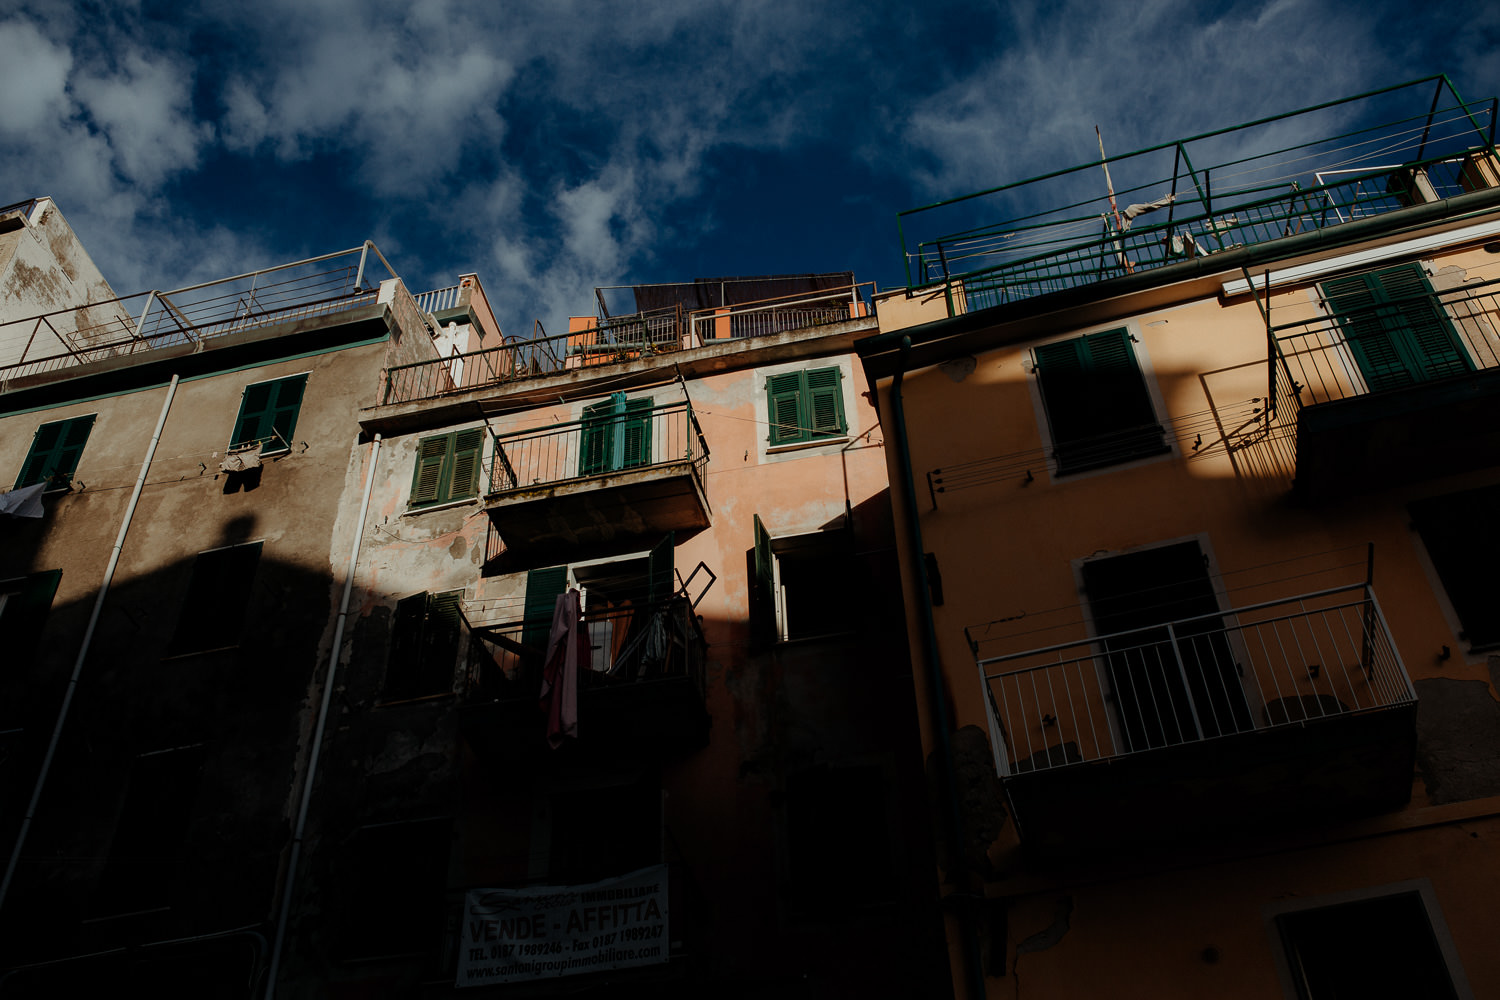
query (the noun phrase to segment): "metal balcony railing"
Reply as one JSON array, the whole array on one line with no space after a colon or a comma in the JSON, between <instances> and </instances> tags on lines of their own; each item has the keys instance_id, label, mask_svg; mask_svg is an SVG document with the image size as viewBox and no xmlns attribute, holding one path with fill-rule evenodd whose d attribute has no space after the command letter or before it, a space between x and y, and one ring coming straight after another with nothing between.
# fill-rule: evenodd
<instances>
[{"instance_id":1,"label":"metal balcony railing","mask_svg":"<svg viewBox=\"0 0 1500 1000\"><path fill-rule=\"evenodd\" d=\"M687 597L675 596L668 600L589 609L582 618L591 646L591 661L580 672L580 691L685 679L701 697L704 687L704 640L698 620ZM548 617L477 626L472 631L465 697L469 702L490 702L524 698L537 699L551 621Z\"/></svg>"},{"instance_id":2,"label":"metal balcony railing","mask_svg":"<svg viewBox=\"0 0 1500 1000\"><path fill-rule=\"evenodd\" d=\"M1274 350L1270 360L1270 380L1277 411L1294 419L1299 408L1485 369L1500 368L1500 279L1494 279L1397 299L1369 307L1274 326L1268 331ZM1383 358L1394 349L1396 358Z\"/></svg>"},{"instance_id":3,"label":"metal balcony railing","mask_svg":"<svg viewBox=\"0 0 1500 1000\"><path fill-rule=\"evenodd\" d=\"M509 338L497 347L394 367L385 371L382 398L385 403L412 402L472 389L598 365L632 361L668 354L718 340L766 336L834 323L867 314L864 296L874 283L863 283L844 288L716 309L685 311L678 306L600 319L588 328L559 335L537 335L525 340Z\"/></svg>"},{"instance_id":4,"label":"metal balcony railing","mask_svg":"<svg viewBox=\"0 0 1500 1000\"><path fill-rule=\"evenodd\" d=\"M170 291L153 291L94 303L0 324L0 344L23 344L18 355L0 358L0 382L162 347L203 342L260 327L313 317L329 315L375 301L381 279L397 276L373 243L366 242L363 246Z\"/></svg>"},{"instance_id":5,"label":"metal balcony railing","mask_svg":"<svg viewBox=\"0 0 1500 1000\"><path fill-rule=\"evenodd\" d=\"M702 470L709 457L708 446L690 404L683 400L656 406L579 420L496 436L489 488L492 497L524 489L591 477L682 463L687 463L701 484Z\"/></svg>"},{"instance_id":6,"label":"metal balcony railing","mask_svg":"<svg viewBox=\"0 0 1500 1000\"><path fill-rule=\"evenodd\" d=\"M463 285L453 285L444 288L426 291L412 296L416 304L423 313L434 313L445 310L455 308L462 304L462 297Z\"/></svg>"},{"instance_id":7,"label":"metal balcony railing","mask_svg":"<svg viewBox=\"0 0 1500 1000\"><path fill-rule=\"evenodd\" d=\"M1495 152L1496 101L1465 103L1445 77L1433 77L1092 162L903 212L899 217L909 286L945 289L950 314L1002 304L1329 227L1495 184L1500 161Z\"/></svg>"},{"instance_id":8,"label":"metal balcony railing","mask_svg":"<svg viewBox=\"0 0 1500 1000\"><path fill-rule=\"evenodd\" d=\"M1373 592L1367 584L1357 584L1125 632L978 660L997 767L1002 776L1025 774L1278 727L1310 725L1342 716L1415 703L1415 694Z\"/></svg>"}]
</instances>

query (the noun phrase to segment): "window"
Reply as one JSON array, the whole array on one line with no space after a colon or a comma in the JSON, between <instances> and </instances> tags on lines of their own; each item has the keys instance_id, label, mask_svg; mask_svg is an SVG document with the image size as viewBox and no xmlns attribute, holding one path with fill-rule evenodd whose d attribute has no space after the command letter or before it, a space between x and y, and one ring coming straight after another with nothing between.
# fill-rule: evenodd
<instances>
[{"instance_id":1,"label":"window","mask_svg":"<svg viewBox=\"0 0 1500 1000\"><path fill-rule=\"evenodd\" d=\"M125 798L115 827L109 853L92 903L96 912L103 914L134 912L168 906L171 902L173 879L188 829L203 768L205 748L202 744L140 754L132 764Z\"/></svg>"},{"instance_id":2,"label":"window","mask_svg":"<svg viewBox=\"0 0 1500 1000\"><path fill-rule=\"evenodd\" d=\"M845 436L847 428L843 408L842 373L837 366L770 375L767 379L768 415L770 425L769 444L775 446L814 441Z\"/></svg>"},{"instance_id":3,"label":"window","mask_svg":"<svg viewBox=\"0 0 1500 1000\"><path fill-rule=\"evenodd\" d=\"M464 628L464 620L461 607L463 590L456 590L435 594L421 593L403 599L396 605L384 690L385 699L396 700L446 693L452 690L455 665Z\"/></svg>"},{"instance_id":4,"label":"window","mask_svg":"<svg viewBox=\"0 0 1500 1000\"><path fill-rule=\"evenodd\" d=\"M1296 1000L1336 1000L1340 998L1385 996L1430 1000L1458 1000L1461 995L1419 889L1344 902L1336 905L1301 909L1274 916L1274 923L1285 963L1284 972Z\"/></svg>"},{"instance_id":5,"label":"window","mask_svg":"<svg viewBox=\"0 0 1500 1000\"><path fill-rule=\"evenodd\" d=\"M0 581L0 647L7 662L20 665L29 660L37 650L46 618L61 577L60 569ZM22 683L13 671L0 675L0 730L27 725L28 701L21 693L9 685ZM0 747L0 763L6 758L4 749Z\"/></svg>"},{"instance_id":6,"label":"window","mask_svg":"<svg viewBox=\"0 0 1500 1000\"><path fill-rule=\"evenodd\" d=\"M95 413L85 416L42 424L37 428L28 454L15 485L16 490L50 480L50 488L66 489L75 471L95 420Z\"/></svg>"},{"instance_id":7,"label":"window","mask_svg":"<svg viewBox=\"0 0 1500 1000\"><path fill-rule=\"evenodd\" d=\"M364 826L339 848L332 876L340 891L331 896L335 955L342 960L388 959L394 956L436 954L443 938L445 915L444 901L453 836L452 822L444 818Z\"/></svg>"},{"instance_id":8,"label":"window","mask_svg":"<svg viewBox=\"0 0 1500 1000\"><path fill-rule=\"evenodd\" d=\"M1107 677L1123 740L1132 752L1254 729L1251 715L1225 628L1204 552L1196 541L1188 541L1083 562L1081 575L1097 635L1114 637L1105 641ZM1174 621L1175 644L1164 626Z\"/></svg>"},{"instance_id":9,"label":"window","mask_svg":"<svg viewBox=\"0 0 1500 1000\"><path fill-rule=\"evenodd\" d=\"M1473 367L1447 316L1431 296L1433 291L1419 264L1408 264L1388 269L1329 280L1319 286L1330 311L1336 315L1354 359L1370 390L1376 392L1403 387L1414 383L1469 372Z\"/></svg>"},{"instance_id":10,"label":"window","mask_svg":"<svg viewBox=\"0 0 1500 1000\"><path fill-rule=\"evenodd\" d=\"M755 588L752 597L752 635L761 642L798 640L849 633L854 612L848 580L855 579L847 531L824 531L772 538L758 514L754 518L755 545L753 552Z\"/></svg>"},{"instance_id":11,"label":"window","mask_svg":"<svg viewBox=\"0 0 1500 1000\"><path fill-rule=\"evenodd\" d=\"M1165 453L1170 450L1134 353L1131 336L1126 329L1116 329L1035 347L1034 359L1059 474L1078 472Z\"/></svg>"},{"instance_id":12,"label":"window","mask_svg":"<svg viewBox=\"0 0 1500 1000\"><path fill-rule=\"evenodd\" d=\"M605 401L587 406L583 409L579 467L579 476L587 476L623 470L652 464L652 416L653 402L650 397L627 399L624 393L616 393Z\"/></svg>"},{"instance_id":13,"label":"window","mask_svg":"<svg viewBox=\"0 0 1500 1000\"><path fill-rule=\"evenodd\" d=\"M274 454L289 451L306 385L307 374L301 374L275 380L250 384L244 389L240 408L229 447L233 449L260 443L264 454Z\"/></svg>"},{"instance_id":14,"label":"window","mask_svg":"<svg viewBox=\"0 0 1500 1000\"><path fill-rule=\"evenodd\" d=\"M255 542L202 552L197 556L174 634L166 655L173 656L237 646L251 599L255 573L263 542Z\"/></svg>"},{"instance_id":15,"label":"window","mask_svg":"<svg viewBox=\"0 0 1500 1000\"><path fill-rule=\"evenodd\" d=\"M1500 541L1491 525L1500 500L1500 485L1412 502L1409 507L1414 527L1418 532L1463 630L1461 635L1475 650L1500 647L1500 578L1494 571L1495 560L1500 557Z\"/></svg>"},{"instance_id":16,"label":"window","mask_svg":"<svg viewBox=\"0 0 1500 1000\"><path fill-rule=\"evenodd\" d=\"M475 428L422 439L419 444L410 502L411 507L435 505L478 496L483 429Z\"/></svg>"}]
</instances>

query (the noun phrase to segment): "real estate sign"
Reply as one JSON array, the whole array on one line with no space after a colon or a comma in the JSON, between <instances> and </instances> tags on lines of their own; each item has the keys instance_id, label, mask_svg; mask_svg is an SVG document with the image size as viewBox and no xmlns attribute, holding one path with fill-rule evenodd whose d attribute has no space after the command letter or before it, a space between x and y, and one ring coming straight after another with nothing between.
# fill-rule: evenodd
<instances>
[{"instance_id":1,"label":"real estate sign","mask_svg":"<svg viewBox=\"0 0 1500 1000\"><path fill-rule=\"evenodd\" d=\"M669 958L667 869L663 864L592 884L576 886L543 886L514 889L474 889L467 892L457 969L457 986L473 986L519 982L666 962Z\"/></svg>"}]
</instances>

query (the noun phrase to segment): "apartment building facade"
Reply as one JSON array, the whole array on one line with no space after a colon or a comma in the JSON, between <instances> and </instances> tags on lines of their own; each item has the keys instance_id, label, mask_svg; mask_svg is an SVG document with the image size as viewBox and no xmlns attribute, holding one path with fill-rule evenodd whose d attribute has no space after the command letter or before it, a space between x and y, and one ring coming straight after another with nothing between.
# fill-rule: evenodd
<instances>
[{"instance_id":1,"label":"apartment building facade","mask_svg":"<svg viewBox=\"0 0 1500 1000\"><path fill-rule=\"evenodd\" d=\"M434 312L415 301L372 243L358 248L178 290L117 297L104 286L62 303L14 286L19 302L0 329L0 469L9 480L0 501L0 634L5 642L3 807L6 866L0 904L5 941L0 994L54 997L128 985L158 996L265 996L316 715L330 658L347 549L336 549L347 498L361 496L358 409L378 399L381 371L394 364L438 357ZM27 216L23 249L44 209L58 275L76 267L76 237L62 236L50 201ZM483 300L473 279L448 299Z\"/></svg>"},{"instance_id":2,"label":"apartment building facade","mask_svg":"<svg viewBox=\"0 0 1500 1000\"><path fill-rule=\"evenodd\" d=\"M1490 911L1500 874L1490 842L1500 833L1500 710L1496 690L1493 502L1500 496L1500 454L1494 436L1500 225L1492 103L1464 103L1446 78L1434 78L1137 152L904 214L913 287L878 301L881 332L856 345L878 394L893 487L923 736L940 824L939 853L954 982L961 996L1490 996L1500 989Z\"/></svg>"},{"instance_id":3,"label":"apartment building facade","mask_svg":"<svg viewBox=\"0 0 1500 1000\"><path fill-rule=\"evenodd\" d=\"M877 329L852 274L636 287L624 308L572 320L569 332L388 368L380 400L357 414L372 451L369 504L359 521L344 665L310 817L283 978L283 996L614 995L834 996L889 987L925 994L943 974L924 814L909 804L922 794L904 643L890 641L900 619L881 435L851 343ZM549 654L572 647L576 659L549 674Z\"/></svg>"}]
</instances>

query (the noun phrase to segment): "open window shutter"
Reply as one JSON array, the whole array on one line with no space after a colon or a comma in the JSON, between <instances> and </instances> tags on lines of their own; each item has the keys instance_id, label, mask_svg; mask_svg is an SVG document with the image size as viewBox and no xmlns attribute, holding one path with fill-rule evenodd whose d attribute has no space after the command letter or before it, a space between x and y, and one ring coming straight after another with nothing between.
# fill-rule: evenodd
<instances>
[{"instance_id":1,"label":"open window shutter","mask_svg":"<svg viewBox=\"0 0 1500 1000\"><path fill-rule=\"evenodd\" d=\"M631 468L651 464L651 425L653 410L653 399L647 398L626 400L623 433L623 456L619 468Z\"/></svg>"},{"instance_id":2,"label":"open window shutter","mask_svg":"<svg viewBox=\"0 0 1500 1000\"><path fill-rule=\"evenodd\" d=\"M613 399L583 407L582 416L579 476L596 475L607 471L612 448L610 428L611 422L610 418L614 411Z\"/></svg>"},{"instance_id":3,"label":"open window shutter","mask_svg":"<svg viewBox=\"0 0 1500 1000\"><path fill-rule=\"evenodd\" d=\"M415 470L410 502L412 506L436 502L445 495L445 480L444 473L452 437L446 435L423 439L419 444L417 464Z\"/></svg>"},{"instance_id":4,"label":"open window shutter","mask_svg":"<svg viewBox=\"0 0 1500 1000\"><path fill-rule=\"evenodd\" d=\"M650 604L657 604L667 600L675 593L674 548L674 533L670 532L651 549L648 558L648 584L647 599Z\"/></svg>"},{"instance_id":5,"label":"open window shutter","mask_svg":"<svg viewBox=\"0 0 1500 1000\"><path fill-rule=\"evenodd\" d=\"M1416 381L1416 376L1402 356L1386 324L1382 322L1376 308L1385 298L1379 276L1372 274L1361 274L1335 279L1322 283L1320 287L1330 309L1337 317L1355 360L1371 391L1380 391L1402 387Z\"/></svg>"},{"instance_id":6,"label":"open window shutter","mask_svg":"<svg viewBox=\"0 0 1500 1000\"><path fill-rule=\"evenodd\" d=\"M53 570L29 575L20 590L9 595L0 610L0 647L12 661L20 661L30 656L34 651L60 580L61 570Z\"/></svg>"},{"instance_id":7,"label":"open window shutter","mask_svg":"<svg viewBox=\"0 0 1500 1000\"><path fill-rule=\"evenodd\" d=\"M430 595L426 603L426 620L422 636L421 649L420 690L415 694L436 694L451 690L461 631L461 613L462 589Z\"/></svg>"},{"instance_id":8,"label":"open window shutter","mask_svg":"<svg viewBox=\"0 0 1500 1000\"><path fill-rule=\"evenodd\" d=\"M16 488L33 485L55 477L70 478L75 471L95 420L95 415L91 415L43 424L36 431L30 451L16 483Z\"/></svg>"},{"instance_id":9,"label":"open window shutter","mask_svg":"<svg viewBox=\"0 0 1500 1000\"><path fill-rule=\"evenodd\" d=\"M272 398L276 383L262 382L247 386L243 391L241 405L230 447L235 447L253 442L269 435L274 422Z\"/></svg>"},{"instance_id":10,"label":"open window shutter","mask_svg":"<svg viewBox=\"0 0 1500 1000\"><path fill-rule=\"evenodd\" d=\"M429 596L426 592L404 598L397 603L392 626L384 694L387 699L410 697L415 692L424 646L424 633Z\"/></svg>"},{"instance_id":11,"label":"open window shutter","mask_svg":"<svg viewBox=\"0 0 1500 1000\"><path fill-rule=\"evenodd\" d=\"M523 644L542 652L546 644L557 599L567 588L567 566L531 570L528 574L524 610Z\"/></svg>"},{"instance_id":12,"label":"open window shutter","mask_svg":"<svg viewBox=\"0 0 1500 1000\"><path fill-rule=\"evenodd\" d=\"M811 436L817 437L842 435L846 429L843 410L841 384L842 372L836 367L806 371L807 395L811 420Z\"/></svg>"},{"instance_id":13,"label":"open window shutter","mask_svg":"<svg viewBox=\"0 0 1500 1000\"><path fill-rule=\"evenodd\" d=\"M461 499L477 495L483 434L481 429L475 429L457 432L454 436L454 452L450 487L446 499Z\"/></svg>"},{"instance_id":14,"label":"open window shutter","mask_svg":"<svg viewBox=\"0 0 1500 1000\"><path fill-rule=\"evenodd\" d=\"M264 444L266 451L275 451L290 448L308 377L304 374L277 380L272 385L274 390L267 414L268 419L260 436L272 438Z\"/></svg>"},{"instance_id":15,"label":"open window shutter","mask_svg":"<svg viewBox=\"0 0 1500 1000\"><path fill-rule=\"evenodd\" d=\"M799 413L802 387L804 381L802 372L792 372L771 376L767 379L768 403L768 414L770 423L769 444L774 445L805 440L807 436Z\"/></svg>"},{"instance_id":16,"label":"open window shutter","mask_svg":"<svg viewBox=\"0 0 1500 1000\"><path fill-rule=\"evenodd\" d=\"M775 557L771 545L771 538L758 514L753 516L754 544L753 550L754 572L754 584L751 603L752 638L758 642L771 643L776 637Z\"/></svg>"},{"instance_id":17,"label":"open window shutter","mask_svg":"<svg viewBox=\"0 0 1500 1000\"><path fill-rule=\"evenodd\" d=\"M1391 307L1386 325L1392 327L1398 349L1403 348L1408 356L1408 366L1419 379L1432 379L1463 374L1472 370L1472 365L1445 313L1430 297L1432 290L1420 266L1414 264L1380 272L1374 276L1380 283L1380 293L1385 300L1399 303Z\"/></svg>"}]
</instances>

